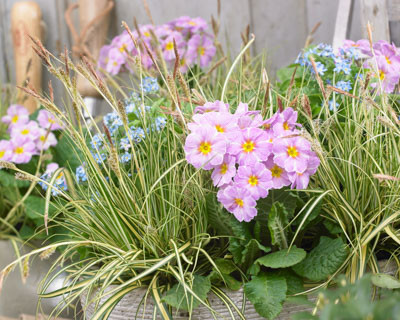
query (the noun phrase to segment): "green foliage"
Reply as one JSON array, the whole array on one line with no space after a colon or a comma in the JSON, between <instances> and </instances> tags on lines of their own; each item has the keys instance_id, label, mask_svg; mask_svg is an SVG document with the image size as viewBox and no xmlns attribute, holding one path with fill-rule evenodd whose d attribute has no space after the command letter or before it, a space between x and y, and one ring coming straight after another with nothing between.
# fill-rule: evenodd
<instances>
[{"instance_id":1,"label":"green foliage","mask_svg":"<svg viewBox=\"0 0 400 320\"><path fill-rule=\"evenodd\" d=\"M344 262L347 256L347 252L346 247L341 238L333 239L322 236L319 243L307 256L304 260L292 267L293 270L299 275L314 281L320 281L325 279L329 276L334 274Z\"/></svg>"},{"instance_id":2,"label":"green foliage","mask_svg":"<svg viewBox=\"0 0 400 320\"><path fill-rule=\"evenodd\" d=\"M307 312L302 312L294 315L292 319L297 320L307 320L316 319L325 320L329 319L346 320L350 319L359 320L367 319L382 320L392 319L395 320L400 320L400 292L397 290L389 290L381 289L374 295L372 290L375 289L372 285L371 275L366 275L353 284L349 284L343 276L339 282L339 287L334 290L325 290L319 294L318 305L316 306L318 310L317 315L313 315Z\"/></svg>"},{"instance_id":3,"label":"green foliage","mask_svg":"<svg viewBox=\"0 0 400 320\"><path fill-rule=\"evenodd\" d=\"M245 284L244 289L246 296L252 303L259 314L268 319L273 319L281 312L283 303L286 298L287 287L285 278L272 274L261 273L259 275L252 277L251 281Z\"/></svg>"},{"instance_id":4,"label":"green foliage","mask_svg":"<svg viewBox=\"0 0 400 320\"><path fill-rule=\"evenodd\" d=\"M175 284L169 291L167 291L162 300L171 306L177 309L188 311L199 306L201 302L188 292L184 289L183 285L179 284ZM193 279L192 289L195 294L203 301L207 298L207 294L211 289L211 283L209 278L197 275L195 275ZM190 282L187 283L190 285Z\"/></svg>"},{"instance_id":5,"label":"green foliage","mask_svg":"<svg viewBox=\"0 0 400 320\"><path fill-rule=\"evenodd\" d=\"M302 261L306 256L306 251L300 248L294 246L289 249L285 249L271 253L256 260L256 262L266 267L273 268L273 269L290 267L295 265Z\"/></svg>"}]
</instances>

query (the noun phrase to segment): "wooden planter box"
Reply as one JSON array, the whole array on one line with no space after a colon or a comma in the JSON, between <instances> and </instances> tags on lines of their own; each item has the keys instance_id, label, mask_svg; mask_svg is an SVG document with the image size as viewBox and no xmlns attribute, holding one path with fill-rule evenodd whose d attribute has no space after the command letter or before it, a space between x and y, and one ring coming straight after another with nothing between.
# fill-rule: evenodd
<instances>
[{"instance_id":1,"label":"wooden planter box","mask_svg":"<svg viewBox=\"0 0 400 320\"><path fill-rule=\"evenodd\" d=\"M143 298L146 294L146 288L140 288L131 292L123 297L113 311L108 319L113 320L138 319L145 320L153 320L153 311L155 306L150 295L147 296L147 299L144 303ZM211 306L218 314L215 319L231 319L231 315L226 307L213 293L207 296ZM313 307L302 306L285 303L282 312L276 319L281 320L288 320L292 318L293 314L303 311L312 311ZM210 311L202 305L195 309L192 316L191 320L207 320L214 319ZM243 305L243 291L228 291L224 290L237 307L241 310ZM246 300L245 313L246 320L260 320L264 319L256 312L252 304ZM397 267L395 263L385 261L379 261L379 266L382 272L393 275L397 272ZM84 309L86 319L91 319L94 313L94 305L90 304ZM174 320L188 320L188 315L184 312L174 312L172 316ZM81 295L81 305L85 308L87 297L86 295ZM106 296L101 299L100 305L106 301L108 297ZM234 313L235 319L240 319L235 312ZM162 320L161 316L157 316L157 320ZM309 300L316 300L312 298Z\"/></svg>"}]
</instances>

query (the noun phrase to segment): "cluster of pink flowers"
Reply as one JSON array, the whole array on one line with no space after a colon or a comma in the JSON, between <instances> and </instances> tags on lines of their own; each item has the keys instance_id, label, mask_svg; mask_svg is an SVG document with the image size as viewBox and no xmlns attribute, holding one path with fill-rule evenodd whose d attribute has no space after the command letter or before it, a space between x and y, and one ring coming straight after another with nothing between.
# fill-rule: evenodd
<instances>
[{"instance_id":1,"label":"cluster of pink flowers","mask_svg":"<svg viewBox=\"0 0 400 320\"><path fill-rule=\"evenodd\" d=\"M381 82L383 91L389 93L393 92L400 79L400 50L395 45L383 40L374 43L372 49L368 40L363 39L356 42L349 40L345 40L343 48L356 48L363 54L370 58L365 61L363 67L369 69L374 70L377 79ZM371 84L376 87L378 82Z\"/></svg>"},{"instance_id":2,"label":"cluster of pink flowers","mask_svg":"<svg viewBox=\"0 0 400 320\"><path fill-rule=\"evenodd\" d=\"M46 150L52 146L56 146L57 142L56 137L52 131L61 129L60 125L52 115L47 110L40 110L38 114L37 121L30 120L28 111L24 106L14 104L9 107L6 115L1 118L2 122L8 124L8 132L10 136L10 140L0 140L0 160L13 162L17 164L27 163L31 160L32 156L39 154L41 150Z\"/></svg>"},{"instance_id":3,"label":"cluster of pink flowers","mask_svg":"<svg viewBox=\"0 0 400 320\"><path fill-rule=\"evenodd\" d=\"M174 40L180 57L180 69L182 73L186 72L188 68L196 64L203 68L209 64L216 52L214 44L214 37L206 31L208 26L206 21L200 17L196 18L191 18L187 16L183 16L165 24L157 26L151 25L141 25L138 30L131 31L133 35L140 47L141 62L145 68L149 69L153 66L153 62L143 46L144 42L152 53L153 57L157 57L156 49L158 45L162 53L163 59L168 63L173 65L176 59L174 49ZM138 55L138 51L126 29L124 32L113 39L110 45L103 46L101 50L98 65L109 73L115 75L122 71L126 70L131 71L130 64L128 61L128 56L134 56Z\"/></svg>"},{"instance_id":4,"label":"cluster of pink flowers","mask_svg":"<svg viewBox=\"0 0 400 320\"><path fill-rule=\"evenodd\" d=\"M187 125L191 132L188 136L184 147L187 161L195 167L213 171L211 177L215 186L219 188L217 196L220 203L240 221L251 221L257 214L256 203L258 199L267 197L269 189L279 189L290 184L292 188L305 189L308 185L311 175L315 173L319 165L319 159L311 149L311 143L300 135L299 126L297 122L297 112L290 108L274 114L271 118L264 120L258 111L249 111L247 104L240 103L233 115L229 110L229 105L218 101L213 103L207 102L204 106L196 107L192 122Z\"/></svg>"}]
</instances>

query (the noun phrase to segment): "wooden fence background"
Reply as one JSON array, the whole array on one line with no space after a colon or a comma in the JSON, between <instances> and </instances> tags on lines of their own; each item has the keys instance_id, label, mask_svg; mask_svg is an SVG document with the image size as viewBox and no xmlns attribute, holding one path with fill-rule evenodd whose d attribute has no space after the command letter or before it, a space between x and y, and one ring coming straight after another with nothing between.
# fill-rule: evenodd
<instances>
[{"instance_id":1,"label":"wooden fence background","mask_svg":"<svg viewBox=\"0 0 400 320\"><path fill-rule=\"evenodd\" d=\"M253 49L256 53L266 51L268 59L268 67L272 75L280 67L293 61L304 44L307 36L310 31L317 22L322 22L314 38L314 42L332 43L339 0L221 0L221 28L220 37L221 42L229 43L234 53L239 51L241 43L240 33L249 23L251 32L257 36ZM58 54L66 46L71 49L71 38L64 19L65 9L76 0L36 0L40 5L47 31L45 41L46 46L51 52ZM155 23L162 23L181 15L200 16L209 21L212 14L216 17L217 7L217 0L147 0ZM0 83L15 82L12 41L10 30L10 12L13 4L19 0L0 0ZM139 23L148 23L149 20L145 12L142 0L115 0L115 7L112 13L112 20L109 32L110 39L122 30L120 21L125 20L132 27L135 16ZM365 33L361 16L361 0L355 0L349 35L351 39L356 40L362 38ZM381 8L380 4L386 5L386 0L365 1L376 4L367 10L373 10L373 15ZM391 10L389 16L393 20L400 20L400 12ZM43 82L43 88L46 88L50 75L44 71ZM53 80L56 96L60 97L61 89Z\"/></svg>"}]
</instances>

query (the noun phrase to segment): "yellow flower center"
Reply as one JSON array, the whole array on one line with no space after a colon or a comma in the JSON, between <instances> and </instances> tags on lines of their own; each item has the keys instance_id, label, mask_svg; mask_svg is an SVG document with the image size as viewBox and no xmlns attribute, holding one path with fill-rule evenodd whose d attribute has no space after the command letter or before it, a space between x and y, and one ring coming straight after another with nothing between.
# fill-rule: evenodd
<instances>
[{"instance_id":1,"label":"yellow flower center","mask_svg":"<svg viewBox=\"0 0 400 320\"><path fill-rule=\"evenodd\" d=\"M48 118L48 122L51 124L54 124L55 122L52 118Z\"/></svg>"},{"instance_id":2,"label":"yellow flower center","mask_svg":"<svg viewBox=\"0 0 400 320\"><path fill-rule=\"evenodd\" d=\"M186 64L186 62L185 58L182 58L180 61L180 65L183 66L187 65Z\"/></svg>"},{"instance_id":3,"label":"yellow flower center","mask_svg":"<svg viewBox=\"0 0 400 320\"><path fill-rule=\"evenodd\" d=\"M384 74L383 70L380 70L379 75L380 80L384 80L385 76L385 72Z\"/></svg>"},{"instance_id":4,"label":"yellow flower center","mask_svg":"<svg viewBox=\"0 0 400 320\"><path fill-rule=\"evenodd\" d=\"M211 146L212 145L208 142L202 142L199 147L198 150L200 152L204 155L206 155L210 153L212 149Z\"/></svg>"},{"instance_id":5,"label":"yellow flower center","mask_svg":"<svg viewBox=\"0 0 400 320\"><path fill-rule=\"evenodd\" d=\"M115 60L113 63L114 66L118 66L118 64Z\"/></svg>"},{"instance_id":6,"label":"yellow flower center","mask_svg":"<svg viewBox=\"0 0 400 320\"><path fill-rule=\"evenodd\" d=\"M217 131L221 133L225 132L225 129L221 126L217 124L215 127Z\"/></svg>"},{"instance_id":7,"label":"yellow flower center","mask_svg":"<svg viewBox=\"0 0 400 320\"><path fill-rule=\"evenodd\" d=\"M244 143L243 142L242 148L244 152L249 153L253 151L254 151L255 147L255 145L253 141L252 141L249 140Z\"/></svg>"},{"instance_id":8,"label":"yellow flower center","mask_svg":"<svg viewBox=\"0 0 400 320\"><path fill-rule=\"evenodd\" d=\"M290 129L288 123L285 121L283 124L284 131L285 130L289 130Z\"/></svg>"},{"instance_id":9,"label":"yellow flower center","mask_svg":"<svg viewBox=\"0 0 400 320\"><path fill-rule=\"evenodd\" d=\"M298 177L299 176L302 176L304 174L300 172L297 172Z\"/></svg>"},{"instance_id":10,"label":"yellow flower center","mask_svg":"<svg viewBox=\"0 0 400 320\"><path fill-rule=\"evenodd\" d=\"M58 180L59 179L63 177L63 172L60 172L56 179Z\"/></svg>"},{"instance_id":11,"label":"yellow flower center","mask_svg":"<svg viewBox=\"0 0 400 320\"><path fill-rule=\"evenodd\" d=\"M14 115L12 118L11 122L15 124L18 120L19 119L18 115Z\"/></svg>"},{"instance_id":12,"label":"yellow flower center","mask_svg":"<svg viewBox=\"0 0 400 320\"><path fill-rule=\"evenodd\" d=\"M173 50L174 46L173 41L172 43L171 41L167 43L165 48L167 49L165 50L169 50L167 51Z\"/></svg>"},{"instance_id":13,"label":"yellow flower center","mask_svg":"<svg viewBox=\"0 0 400 320\"><path fill-rule=\"evenodd\" d=\"M228 165L225 163L224 163L221 165L220 174L226 174L226 173L228 169Z\"/></svg>"},{"instance_id":14,"label":"yellow flower center","mask_svg":"<svg viewBox=\"0 0 400 320\"><path fill-rule=\"evenodd\" d=\"M120 48L119 49L120 52L122 53L126 51L127 47L127 45L126 44L122 44Z\"/></svg>"},{"instance_id":15,"label":"yellow flower center","mask_svg":"<svg viewBox=\"0 0 400 320\"><path fill-rule=\"evenodd\" d=\"M22 154L24 152L24 148L22 147L19 147L15 148L14 152L17 154Z\"/></svg>"},{"instance_id":16,"label":"yellow flower center","mask_svg":"<svg viewBox=\"0 0 400 320\"><path fill-rule=\"evenodd\" d=\"M45 142L46 140L46 136L42 135L40 138L40 141Z\"/></svg>"},{"instance_id":17,"label":"yellow flower center","mask_svg":"<svg viewBox=\"0 0 400 320\"><path fill-rule=\"evenodd\" d=\"M196 22L195 21L191 21L190 20L189 25L194 26L196 26Z\"/></svg>"},{"instance_id":18,"label":"yellow flower center","mask_svg":"<svg viewBox=\"0 0 400 320\"><path fill-rule=\"evenodd\" d=\"M272 177L276 178L280 178L281 175L283 171L283 169L276 165L275 165L270 169Z\"/></svg>"},{"instance_id":19,"label":"yellow flower center","mask_svg":"<svg viewBox=\"0 0 400 320\"><path fill-rule=\"evenodd\" d=\"M258 177L254 175L251 175L248 180L248 183L252 186L257 186L258 184Z\"/></svg>"},{"instance_id":20,"label":"yellow flower center","mask_svg":"<svg viewBox=\"0 0 400 320\"><path fill-rule=\"evenodd\" d=\"M147 31L142 34L146 37L150 37L150 33Z\"/></svg>"},{"instance_id":21,"label":"yellow flower center","mask_svg":"<svg viewBox=\"0 0 400 320\"><path fill-rule=\"evenodd\" d=\"M21 133L22 135L26 135L29 134L29 129L26 128L22 130Z\"/></svg>"},{"instance_id":22,"label":"yellow flower center","mask_svg":"<svg viewBox=\"0 0 400 320\"><path fill-rule=\"evenodd\" d=\"M239 198L235 198L234 200L236 204L240 207L243 207L244 205L244 204L243 200Z\"/></svg>"},{"instance_id":23,"label":"yellow flower center","mask_svg":"<svg viewBox=\"0 0 400 320\"><path fill-rule=\"evenodd\" d=\"M0 158L3 158L5 154L5 150L0 150Z\"/></svg>"},{"instance_id":24,"label":"yellow flower center","mask_svg":"<svg viewBox=\"0 0 400 320\"><path fill-rule=\"evenodd\" d=\"M294 146L288 146L287 150L287 154L292 158L294 158L298 157L299 153L296 147Z\"/></svg>"},{"instance_id":25,"label":"yellow flower center","mask_svg":"<svg viewBox=\"0 0 400 320\"><path fill-rule=\"evenodd\" d=\"M204 47L200 47L199 50L200 55L203 56L205 53L205 48Z\"/></svg>"},{"instance_id":26,"label":"yellow flower center","mask_svg":"<svg viewBox=\"0 0 400 320\"><path fill-rule=\"evenodd\" d=\"M387 63L390 64L392 63L390 59L386 56L385 56Z\"/></svg>"}]
</instances>

